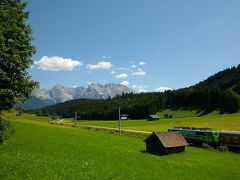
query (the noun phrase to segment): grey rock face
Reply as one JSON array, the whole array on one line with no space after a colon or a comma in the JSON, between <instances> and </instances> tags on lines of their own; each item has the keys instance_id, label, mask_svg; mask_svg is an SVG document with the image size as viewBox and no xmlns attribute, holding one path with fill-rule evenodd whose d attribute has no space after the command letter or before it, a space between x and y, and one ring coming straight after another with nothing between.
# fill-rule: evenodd
<instances>
[{"instance_id":1,"label":"grey rock face","mask_svg":"<svg viewBox=\"0 0 240 180\"><path fill-rule=\"evenodd\" d=\"M55 85L52 89L48 90L44 89L38 89L34 91L33 90L32 97L28 99L26 103L22 105L22 108L27 110L31 109L40 108L54 104L71 100L76 99L80 99L84 98L89 99L101 99L112 98L123 93L128 93L133 92L133 90L123 85L110 83L105 85L103 85L96 83L92 83L86 88L83 87L67 88L61 85Z\"/></svg>"}]
</instances>

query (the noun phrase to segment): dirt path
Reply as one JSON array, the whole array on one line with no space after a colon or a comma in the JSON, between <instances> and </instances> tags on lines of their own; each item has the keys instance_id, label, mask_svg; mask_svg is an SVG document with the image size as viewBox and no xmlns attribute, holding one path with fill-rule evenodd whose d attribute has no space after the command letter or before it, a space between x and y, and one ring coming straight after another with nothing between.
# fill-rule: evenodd
<instances>
[{"instance_id":1,"label":"dirt path","mask_svg":"<svg viewBox=\"0 0 240 180\"><path fill-rule=\"evenodd\" d=\"M117 128L105 127L97 126L93 126L79 125L79 127L88 128L97 129L106 130L110 130L118 132L120 130ZM121 129L121 132L128 132L133 133L146 134L150 134L153 132L145 131L132 130L126 129Z\"/></svg>"}]
</instances>

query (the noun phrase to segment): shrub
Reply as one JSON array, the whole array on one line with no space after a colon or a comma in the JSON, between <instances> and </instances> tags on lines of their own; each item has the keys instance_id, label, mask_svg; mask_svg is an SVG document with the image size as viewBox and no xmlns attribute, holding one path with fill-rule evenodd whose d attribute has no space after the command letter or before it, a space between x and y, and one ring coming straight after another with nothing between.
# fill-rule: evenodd
<instances>
[{"instance_id":1,"label":"shrub","mask_svg":"<svg viewBox=\"0 0 240 180\"><path fill-rule=\"evenodd\" d=\"M0 143L2 143L6 140L8 139L13 135L14 131L14 130L9 121L1 120L0 118Z\"/></svg>"},{"instance_id":2,"label":"shrub","mask_svg":"<svg viewBox=\"0 0 240 180\"><path fill-rule=\"evenodd\" d=\"M164 117L167 118L168 118L168 114L164 114Z\"/></svg>"}]
</instances>

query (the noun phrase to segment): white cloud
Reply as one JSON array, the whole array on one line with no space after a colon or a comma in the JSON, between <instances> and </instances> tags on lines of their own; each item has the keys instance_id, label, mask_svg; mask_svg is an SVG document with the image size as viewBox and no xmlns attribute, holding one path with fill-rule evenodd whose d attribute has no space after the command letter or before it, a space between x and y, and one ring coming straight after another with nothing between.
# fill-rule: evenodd
<instances>
[{"instance_id":1,"label":"white cloud","mask_svg":"<svg viewBox=\"0 0 240 180\"><path fill-rule=\"evenodd\" d=\"M102 59L111 59L111 57L109 56L102 56Z\"/></svg>"},{"instance_id":2,"label":"white cloud","mask_svg":"<svg viewBox=\"0 0 240 180\"><path fill-rule=\"evenodd\" d=\"M174 90L172 88L166 87L160 87L155 89L157 90L155 91L164 92L170 90Z\"/></svg>"},{"instance_id":3,"label":"white cloud","mask_svg":"<svg viewBox=\"0 0 240 180\"><path fill-rule=\"evenodd\" d=\"M129 70L129 68L125 67L119 67L118 70Z\"/></svg>"},{"instance_id":4,"label":"white cloud","mask_svg":"<svg viewBox=\"0 0 240 180\"><path fill-rule=\"evenodd\" d=\"M110 69L113 65L112 66L111 62L102 61L96 64L87 64L87 69Z\"/></svg>"},{"instance_id":5,"label":"white cloud","mask_svg":"<svg viewBox=\"0 0 240 180\"><path fill-rule=\"evenodd\" d=\"M116 74L116 72L115 71L111 71L111 74Z\"/></svg>"},{"instance_id":6,"label":"white cloud","mask_svg":"<svg viewBox=\"0 0 240 180\"><path fill-rule=\"evenodd\" d=\"M148 92L147 88L146 90L147 86L135 85L134 85L131 87L139 93L146 92Z\"/></svg>"},{"instance_id":7,"label":"white cloud","mask_svg":"<svg viewBox=\"0 0 240 180\"><path fill-rule=\"evenodd\" d=\"M120 83L125 86L129 86L129 82L128 81L124 81Z\"/></svg>"},{"instance_id":8,"label":"white cloud","mask_svg":"<svg viewBox=\"0 0 240 180\"><path fill-rule=\"evenodd\" d=\"M133 68L136 68L136 66L134 65L130 66Z\"/></svg>"},{"instance_id":9,"label":"white cloud","mask_svg":"<svg viewBox=\"0 0 240 180\"><path fill-rule=\"evenodd\" d=\"M144 93L149 92L145 89L140 89L139 88L138 93Z\"/></svg>"},{"instance_id":10,"label":"white cloud","mask_svg":"<svg viewBox=\"0 0 240 180\"><path fill-rule=\"evenodd\" d=\"M146 74L147 73L140 68L138 68L138 71L132 73L133 76L145 76Z\"/></svg>"},{"instance_id":11,"label":"white cloud","mask_svg":"<svg viewBox=\"0 0 240 180\"><path fill-rule=\"evenodd\" d=\"M142 61L138 63L140 64L138 65L142 65L141 66L146 64L146 63Z\"/></svg>"},{"instance_id":12,"label":"white cloud","mask_svg":"<svg viewBox=\"0 0 240 180\"><path fill-rule=\"evenodd\" d=\"M128 74L124 73L120 74L116 74L115 77L116 78L127 78L128 76Z\"/></svg>"},{"instance_id":13,"label":"white cloud","mask_svg":"<svg viewBox=\"0 0 240 180\"><path fill-rule=\"evenodd\" d=\"M146 74L146 72L145 72L141 70L142 71L133 72L132 75L135 76L145 76Z\"/></svg>"},{"instance_id":14,"label":"white cloud","mask_svg":"<svg viewBox=\"0 0 240 180\"><path fill-rule=\"evenodd\" d=\"M76 67L82 65L82 62L75 60L70 59L57 56L50 57L46 56L43 56L39 61L35 61L34 64L38 65L38 69L54 71L66 70L70 71L74 69Z\"/></svg>"}]
</instances>

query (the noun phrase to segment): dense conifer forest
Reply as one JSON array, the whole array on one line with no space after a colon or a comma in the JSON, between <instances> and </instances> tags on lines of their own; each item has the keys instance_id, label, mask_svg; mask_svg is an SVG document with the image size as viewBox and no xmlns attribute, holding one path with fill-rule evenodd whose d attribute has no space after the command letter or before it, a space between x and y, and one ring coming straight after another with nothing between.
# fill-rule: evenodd
<instances>
[{"instance_id":1,"label":"dense conifer forest","mask_svg":"<svg viewBox=\"0 0 240 180\"><path fill-rule=\"evenodd\" d=\"M118 107L121 107L121 114L128 114L131 119L146 119L150 114L154 114L165 108L176 109L195 109L207 112L217 109L222 113L233 113L239 111L240 107L240 64L239 66L226 69L193 86L177 90L162 92L153 92L136 94L132 93L126 94L110 99L101 100L83 99L74 100L62 103L36 110L31 111L40 115L58 115L62 117L73 117L76 111L80 119L97 120L109 120L118 119Z\"/></svg>"}]
</instances>

